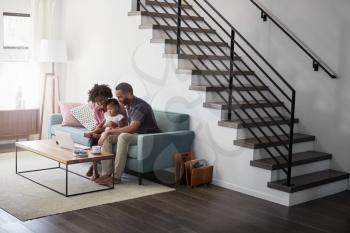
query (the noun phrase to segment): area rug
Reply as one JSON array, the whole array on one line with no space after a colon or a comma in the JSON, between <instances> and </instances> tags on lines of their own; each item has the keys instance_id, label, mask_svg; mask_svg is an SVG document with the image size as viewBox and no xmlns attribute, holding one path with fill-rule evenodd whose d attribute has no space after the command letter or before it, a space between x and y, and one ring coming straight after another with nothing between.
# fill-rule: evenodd
<instances>
[{"instance_id":1,"label":"area rug","mask_svg":"<svg viewBox=\"0 0 350 233\"><path fill-rule=\"evenodd\" d=\"M115 190L110 190L70 197L65 197L15 174L15 158L14 153L2 153L0 157L0 208L23 221L76 210L104 204L111 203L172 191L175 190L168 187L145 180L142 186L138 185L137 178L132 176L125 176L122 183L115 186ZM26 173L26 176L31 178L59 191L64 192L65 188L65 171L60 169L55 169L31 173ZM24 171L58 166L58 163L25 151L18 152L18 170ZM94 190L102 187L88 180L73 174L69 173L69 192L73 193ZM69 168L80 174L84 174L87 170L88 163L84 165L75 165Z\"/></svg>"}]
</instances>

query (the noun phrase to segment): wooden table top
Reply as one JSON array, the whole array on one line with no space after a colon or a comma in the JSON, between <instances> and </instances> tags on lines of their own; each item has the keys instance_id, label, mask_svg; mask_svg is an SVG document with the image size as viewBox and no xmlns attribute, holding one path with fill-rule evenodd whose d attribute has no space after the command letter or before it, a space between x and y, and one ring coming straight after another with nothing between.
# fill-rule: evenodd
<instances>
[{"instance_id":1,"label":"wooden table top","mask_svg":"<svg viewBox=\"0 0 350 233\"><path fill-rule=\"evenodd\" d=\"M61 163L66 164L75 164L79 163L99 161L104 160L111 159L115 156L111 153L104 152L96 155L91 153L91 150L87 150L88 157L84 158L77 158L72 151L65 149L59 147L54 140L36 140L33 141L16 142L16 147L27 150L48 158Z\"/></svg>"}]
</instances>

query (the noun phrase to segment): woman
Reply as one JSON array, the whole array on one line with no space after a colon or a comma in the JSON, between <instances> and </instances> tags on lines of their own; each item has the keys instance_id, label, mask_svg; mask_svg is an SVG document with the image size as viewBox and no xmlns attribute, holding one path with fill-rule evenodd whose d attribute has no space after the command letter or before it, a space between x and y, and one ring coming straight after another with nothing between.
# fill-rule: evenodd
<instances>
[{"instance_id":1,"label":"woman","mask_svg":"<svg viewBox=\"0 0 350 233\"><path fill-rule=\"evenodd\" d=\"M107 110L106 104L108 99L112 98L113 96L112 91L109 87L108 85L101 85L95 84L93 88L88 92L89 97L88 100L91 104L93 109L93 113L96 125L97 125L96 129L92 131L84 133L84 136L92 139L91 145L97 145L98 139L100 138L100 134L103 132L104 114ZM93 174L93 166L90 166L90 167L86 175L90 178Z\"/></svg>"},{"instance_id":2,"label":"woman","mask_svg":"<svg viewBox=\"0 0 350 233\"><path fill-rule=\"evenodd\" d=\"M106 105L107 100L113 97L112 92L112 90L106 85L101 85L95 84L93 88L88 92L89 98L88 100L90 104L91 102L91 107L93 110L94 119L97 126L95 130L88 132L87 132L83 135L86 137L92 138L93 140L91 144L96 145L100 135L101 125L103 123L104 119L104 114L107 110Z\"/></svg>"}]
</instances>

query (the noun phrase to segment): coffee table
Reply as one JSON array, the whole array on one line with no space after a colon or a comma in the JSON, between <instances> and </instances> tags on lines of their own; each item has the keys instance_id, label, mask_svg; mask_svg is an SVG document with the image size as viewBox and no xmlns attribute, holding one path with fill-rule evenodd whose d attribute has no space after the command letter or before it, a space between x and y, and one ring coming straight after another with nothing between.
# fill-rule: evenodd
<instances>
[{"instance_id":1,"label":"coffee table","mask_svg":"<svg viewBox=\"0 0 350 233\"><path fill-rule=\"evenodd\" d=\"M17 174L35 183L53 191L67 197L75 196L90 193L113 189L114 189L114 166L113 166L113 181L112 185L100 185L106 188L84 192L69 194L68 185L68 173L71 173L87 179L89 179L88 177L72 171L69 171L69 165L86 163L89 162L98 162L104 160L112 160L114 165L114 162L115 158L113 154L104 152L100 154L96 155L92 154L91 150L87 150L88 156L85 158L81 158L75 157L72 151L61 148L57 145L55 140L36 140L34 141L16 142L15 146L16 148L16 155L15 170ZM49 168L38 169L34 170L18 171L18 148L28 151L32 152L38 156L42 156L51 160L58 162L58 166ZM65 170L65 193L59 191L45 185L28 177L22 174L43 171L53 169L61 169ZM65 164L62 168L61 164Z\"/></svg>"}]
</instances>

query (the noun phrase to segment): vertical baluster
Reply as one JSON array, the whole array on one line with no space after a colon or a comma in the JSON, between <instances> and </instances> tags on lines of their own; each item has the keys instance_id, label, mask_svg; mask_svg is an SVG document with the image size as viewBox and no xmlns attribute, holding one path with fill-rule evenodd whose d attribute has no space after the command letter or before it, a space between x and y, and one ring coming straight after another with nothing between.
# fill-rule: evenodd
<instances>
[{"instance_id":1,"label":"vertical baluster","mask_svg":"<svg viewBox=\"0 0 350 233\"><path fill-rule=\"evenodd\" d=\"M142 0L137 0L137 4L136 9L138 11L140 11L140 1Z\"/></svg>"},{"instance_id":2,"label":"vertical baluster","mask_svg":"<svg viewBox=\"0 0 350 233\"><path fill-rule=\"evenodd\" d=\"M287 186L291 186L292 185L291 182L292 166L293 160L292 156L293 152L293 142L294 126L295 108L295 98L296 94L295 91L293 91L292 96L291 109L290 128L289 146L288 157L288 167L287 182Z\"/></svg>"},{"instance_id":3,"label":"vertical baluster","mask_svg":"<svg viewBox=\"0 0 350 233\"><path fill-rule=\"evenodd\" d=\"M232 107L233 83L233 76L234 56L234 52L235 36L235 32L232 28L231 30L231 37L230 54L230 70L229 85L228 110L228 120L232 120Z\"/></svg>"},{"instance_id":4,"label":"vertical baluster","mask_svg":"<svg viewBox=\"0 0 350 233\"><path fill-rule=\"evenodd\" d=\"M177 7L177 54L180 54L181 38L181 18L182 8L181 10L182 4L182 0L178 0Z\"/></svg>"}]
</instances>

